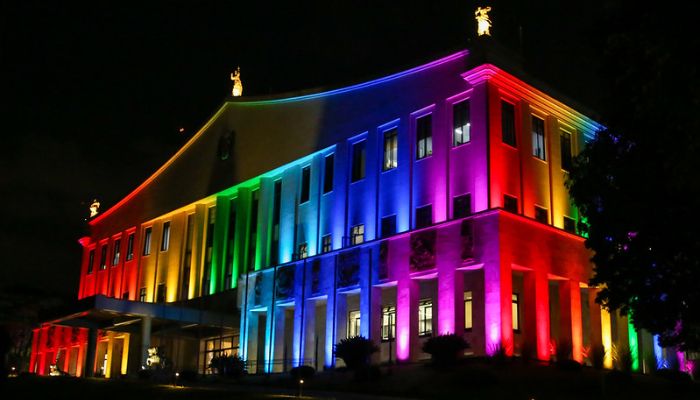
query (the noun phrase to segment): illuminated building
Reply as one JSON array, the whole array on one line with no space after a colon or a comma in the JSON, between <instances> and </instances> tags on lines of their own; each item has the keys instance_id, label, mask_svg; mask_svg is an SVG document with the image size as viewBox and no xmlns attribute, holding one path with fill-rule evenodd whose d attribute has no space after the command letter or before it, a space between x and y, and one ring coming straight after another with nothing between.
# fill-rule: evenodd
<instances>
[{"instance_id":1,"label":"illuminated building","mask_svg":"<svg viewBox=\"0 0 700 400\"><path fill-rule=\"evenodd\" d=\"M630 331L626 318L604 312L594 303L595 289L586 287L592 272L590 255L577 231L582 222L563 185L573 157L602 126L504 63L484 44L390 76L338 89L261 98L229 97L207 122L169 161L125 198L90 221L90 236L80 239L84 251L76 312L49 321L34 332L32 370L45 375L56 361L60 369L79 375L101 370L107 376L135 371L145 366L149 347L160 345L176 369L207 370L208 360L220 351L240 354L247 362L249 372L279 372L304 363L319 368L336 366L332 346L346 336L363 335L381 345L375 361L416 361L426 357L420 344L433 334L462 333L476 356L503 350L509 355L530 352L541 360L551 360L557 346L571 346L572 357L580 362L596 346L634 348L637 368L645 368L641 354L654 354L654 343L647 333Z\"/></svg>"}]
</instances>

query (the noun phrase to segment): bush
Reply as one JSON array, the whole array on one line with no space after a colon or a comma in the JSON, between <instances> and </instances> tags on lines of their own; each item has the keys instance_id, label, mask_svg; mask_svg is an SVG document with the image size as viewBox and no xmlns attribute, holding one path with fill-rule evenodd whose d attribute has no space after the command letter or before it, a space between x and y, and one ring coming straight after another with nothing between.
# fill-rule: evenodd
<instances>
[{"instance_id":1,"label":"bush","mask_svg":"<svg viewBox=\"0 0 700 400\"><path fill-rule=\"evenodd\" d=\"M662 368L654 372L654 376L655 375L675 383L690 383L692 379L690 375L684 372L678 370L672 369Z\"/></svg>"},{"instance_id":2,"label":"bush","mask_svg":"<svg viewBox=\"0 0 700 400\"><path fill-rule=\"evenodd\" d=\"M370 340L361 336L356 336L342 340L335 345L334 353L336 357L341 358L345 363L348 369L356 371L366 368L369 364L369 359L371 355L379 350L377 346Z\"/></svg>"},{"instance_id":3,"label":"bush","mask_svg":"<svg viewBox=\"0 0 700 400\"><path fill-rule=\"evenodd\" d=\"M557 362L561 362L566 360L570 360L572 357L572 352L573 350L571 342L565 340L561 340L560 342L555 344L555 354Z\"/></svg>"},{"instance_id":4,"label":"bush","mask_svg":"<svg viewBox=\"0 0 700 400\"><path fill-rule=\"evenodd\" d=\"M522 360L523 364L528 364L536 358L536 350L533 346L526 342L524 342L521 347L520 352L521 362Z\"/></svg>"},{"instance_id":5,"label":"bush","mask_svg":"<svg viewBox=\"0 0 700 400\"><path fill-rule=\"evenodd\" d=\"M632 370L632 365L633 361L632 358L632 354L629 348L625 347L619 347L613 346L612 353L613 360L616 368L625 373L630 373Z\"/></svg>"},{"instance_id":6,"label":"bush","mask_svg":"<svg viewBox=\"0 0 700 400\"><path fill-rule=\"evenodd\" d=\"M564 371L580 371L582 368L582 364L574 360L568 359L564 360L558 361L556 363L557 368Z\"/></svg>"},{"instance_id":7,"label":"bush","mask_svg":"<svg viewBox=\"0 0 700 400\"><path fill-rule=\"evenodd\" d=\"M423 352L431 355L433 364L441 366L455 364L460 355L461 352L470 346L462 336L454 334L448 334L431 337L423 344Z\"/></svg>"},{"instance_id":8,"label":"bush","mask_svg":"<svg viewBox=\"0 0 700 400\"><path fill-rule=\"evenodd\" d=\"M296 382L303 379L304 381L311 379L315 374L315 369L310 366L303 365L302 366L295 367L290 370L290 375L292 379Z\"/></svg>"},{"instance_id":9,"label":"bush","mask_svg":"<svg viewBox=\"0 0 700 400\"><path fill-rule=\"evenodd\" d=\"M490 360L498 364L503 364L507 362L510 358L508 355L506 348L502 346L503 345L499 343L488 347L488 356Z\"/></svg>"},{"instance_id":10,"label":"bush","mask_svg":"<svg viewBox=\"0 0 700 400\"><path fill-rule=\"evenodd\" d=\"M185 369L179 372L179 381L183 383L188 382L195 382L198 380L199 376L197 371Z\"/></svg>"},{"instance_id":11,"label":"bush","mask_svg":"<svg viewBox=\"0 0 700 400\"><path fill-rule=\"evenodd\" d=\"M212 358L209 367L220 376L238 378L245 374L245 363L243 359L236 355L223 355Z\"/></svg>"},{"instance_id":12,"label":"bush","mask_svg":"<svg viewBox=\"0 0 700 400\"><path fill-rule=\"evenodd\" d=\"M591 348L590 355L590 360L593 367L598 370L603 369L604 365L605 356L607 352L603 345L596 345Z\"/></svg>"}]
</instances>

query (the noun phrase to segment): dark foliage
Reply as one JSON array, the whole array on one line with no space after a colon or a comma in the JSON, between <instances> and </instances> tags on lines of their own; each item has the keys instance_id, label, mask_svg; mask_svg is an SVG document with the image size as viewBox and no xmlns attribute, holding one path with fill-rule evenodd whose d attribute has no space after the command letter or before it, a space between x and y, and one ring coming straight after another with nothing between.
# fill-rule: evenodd
<instances>
[{"instance_id":1,"label":"dark foliage","mask_svg":"<svg viewBox=\"0 0 700 400\"><path fill-rule=\"evenodd\" d=\"M565 360L557 361L555 365L559 369L565 371L580 371L582 368L582 364L574 360L568 359L563 359Z\"/></svg>"},{"instance_id":2,"label":"dark foliage","mask_svg":"<svg viewBox=\"0 0 700 400\"><path fill-rule=\"evenodd\" d=\"M314 376L316 371L313 367L304 365L302 366L295 367L290 370L290 376L294 381L298 381L302 379L306 381L310 379Z\"/></svg>"},{"instance_id":3,"label":"dark foliage","mask_svg":"<svg viewBox=\"0 0 700 400\"><path fill-rule=\"evenodd\" d=\"M226 377L239 378L245 374L245 363L243 359L236 355L223 355L212 358L209 367L215 371L218 375Z\"/></svg>"},{"instance_id":4,"label":"dark foliage","mask_svg":"<svg viewBox=\"0 0 700 400\"><path fill-rule=\"evenodd\" d=\"M609 89L608 98L602 110L608 130L600 132L576 159L567 184L574 200L589 225L586 245L594 251L595 275L590 283L603 287L597 299L604 307L630 315L635 326L660 335L662 346L678 346L686 351L700 349L700 265L700 238L697 234L700 218L697 207L700 202L700 181L696 175L700 168L700 78L696 63L687 62L687 56L700 50L700 36L688 33L686 27L693 25L694 11L686 8L691 2L673 7L673 23L651 7L626 7L623 2L607 0L600 32L600 44L606 47L602 74Z\"/></svg>"},{"instance_id":5,"label":"dark foliage","mask_svg":"<svg viewBox=\"0 0 700 400\"><path fill-rule=\"evenodd\" d=\"M361 336L356 336L342 340L335 345L335 355L344 361L348 369L357 371L366 368L369 364L369 359L371 355L379 350L377 346L370 340Z\"/></svg>"},{"instance_id":6,"label":"dark foliage","mask_svg":"<svg viewBox=\"0 0 700 400\"><path fill-rule=\"evenodd\" d=\"M556 348L555 353L556 357L556 361L559 362L571 359L572 355L572 350L573 350L571 342L565 340L561 340L560 342L556 344Z\"/></svg>"},{"instance_id":7,"label":"dark foliage","mask_svg":"<svg viewBox=\"0 0 700 400\"><path fill-rule=\"evenodd\" d=\"M684 372L674 369L661 368L655 371L654 374L655 375L670 381L678 383L690 383L692 379L690 375Z\"/></svg>"},{"instance_id":8,"label":"dark foliage","mask_svg":"<svg viewBox=\"0 0 700 400\"><path fill-rule=\"evenodd\" d=\"M607 351L603 345L596 345L591 348L589 355L590 360L593 367L598 370L603 369L604 365L605 356Z\"/></svg>"},{"instance_id":9,"label":"dark foliage","mask_svg":"<svg viewBox=\"0 0 700 400\"><path fill-rule=\"evenodd\" d=\"M438 366L454 365L462 352L469 347L468 343L461 335L451 334L447 334L445 335L433 336L424 343L422 348L423 352L430 354L432 358L432 362Z\"/></svg>"}]
</instances>

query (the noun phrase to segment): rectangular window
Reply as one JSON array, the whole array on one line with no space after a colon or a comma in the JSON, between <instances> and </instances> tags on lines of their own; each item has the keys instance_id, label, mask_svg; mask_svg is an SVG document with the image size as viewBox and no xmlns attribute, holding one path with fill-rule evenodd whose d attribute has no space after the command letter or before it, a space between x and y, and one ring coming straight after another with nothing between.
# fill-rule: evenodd
<instances>
[{"instance_id":1,"label":"rectangular window","mask_svg":"<svg viewBox=\"0 0 700 400\"><path fill-rule=\"evenodd\" d=\"M127 244L126 261L129 261L133 259L134 254L133 250L134 246L134 233L131 233L128 235Z\"/></svg>"},{"instance_id":2,"label":"rectangular window","mask_svg":"<svg viewBox=\"0 0 700 400\"><path fill-rule=\"evenodd\" d=\"M544 120L536 116L532 116L532 147L533 155L537 158L542 160L546 160L545 141L545 133Z\"/></svg>"},{"instance_id":3,"label":"rectangular window","mask_svg":"<svg viewBox=\"0 0 700 400\"><path fill-rule=\"evenodd\" d=\"M151 254L151 245L152 227L147 227L144 232L143 253L141 253L145 256L147 256Z\"/></svg>"},{"instance_id":4,"label":"rectangular window","mask_svg":"<svg viewBox=\"0 0 700 400\"><path fill-rule=\"evenodd\" d=\"M207 223L205 241L205 247L203 273L201 284L201 289L202 295L206 295L210 294L211 269L213 260L213 250L216 214L216 206L208 207L207 218Z\"/></svg>"},{"instance_id":5,"label":"rectangular window","mask_svg":"<svg viewBox=\"0 0 700 400\"><path fill-rule=\"evenodd\" d=\"M535 219L539 222L546 224L548 224L548 212L546 208L535 206Z\"/></svg>"},{"instance_id":6,"label":"rectangular window","mask_svg":"<svg viewBox=\"0 0 700 400\"><path fill-rule=\"evenodd\" d=\"M107 263L107 257L108 245L106 244L101 247L100 270L102 270L106 269Z\"/></svg>"},{"instance_id":7,"label":"rectangular window","mask_svg":"<svg viewBox=\"0 0 700 400\"><path fill-rule=\"evenodd\" d=\"M351 245L355 245L360 244L364 242L364 238L365 228L363 224L358 224L360 225L356 225L351 228Z\"/></svg>"},{"instance_id":8,"label":"rectangular window","mask_svg":"<svg viewBox=\"0 0 700 400\"><path fill-rule=\"evenodd\" d=\"M301 190L300 197L300 204L309 201L310 195L310 165L302 168Z\"/></svg>"},{"instance_id":9,"label":"rectangular window","mask_svg":"<svg viewBox=\"0 0 700 400\"><path fill-rule=\"evenodd\" d=\"M156 302L159 303L164 303L166 299L166 287L165 283L159 283L157 286L156 298Z\"/></svg>"},{"instance_id":10,"label":"rectangular window","mask_svg":"<svg viewBox=\"0 0 700 400\"><path fill-rule=\"evenodd\" d=\"M255 270L256 246L258 221L259 203L259 189L257 189L252 191L251 196L252 197L251 204L251 214L249 242L248 255L248 264L249 270Z\"/></svg>"},{"instance_id":11,"label":"rectangular window","mask_svg":"<svg viewBox=\"0 0 700 400\"><path fill-rule=\"evenodd\" d=\"M519 295L513 292L512 297L512 325L513 329L516 333L520 331L519 303Z\"/></svg>"},{"instance_id":12,"label":"rectangular window","mask_svg":"<svg viewBox=\"0 0 700 400\"><path fill-rule=\"evenodd\" d=\"M473 326L473 299L471 291L464 291L464 314L465 330L471 330Z\"/></svg>"},{"instance_id":13,"label":"rectangular window","mask_svg":"<svg viewBox=\"0 0 700 400\"><path fill-rule=\"evenodd\" d=\"M322 253L327 253L331 251L332 251L332 236L333 235L329 234L328 235L324 235L322 238Z\"/></svg>"},{"instance_id":14,"label":"rectangular window","mask_svg":"<svg viewBox=\"0 0 700 400\"><path fill-rule=\"evenodd\" d=\"M185 300L189 298L190 275L192 260L193 241L194 231L194 214L187 214L187 221L185 243L185 251L183 261L183 267L180 292L180 299Z\"/></svg>"},{"instance_id":15,"label":"rectangular window","mask_svg":"<svg viewBox=\"0 0 700 400\"><path fill-rule=\"evenodd\" d=\"M352 148L352 173L351 178L352 182L355 182L364 179L365 175L366 153L366 141L360 141L362 142L355 143Z\"/></svg>"},{"instance_id":16,"label":"rectangular window","mask_svg":"<svg viewBox=\"0 0 700 400\"><path fill-rule=\"evenodd\" d=\"M428 114L416 120L416 154L418 160L432 155L432 115Z\"/></svg>"},{"instance_id":17,"label":"rectangular window","mask_svg":"<svg viewBox=\"0 0 700 400\"><path fill-rule=\"evenodd\" d=\"M383 238L388 237L396 233L396 215L390 215L382 218L381 221L381 237Z\"/></svg>"},{"instance_id":18,"label":"rectangular window","mask_svg":"<svg viewBox=\"0 0 700 400\"><path fill-rule=\"evenodd\" d=\"M270 255L272 265L279 265L279 250L280 230L281 208L281 189L282 184L281 180L276 180L274 184L273 206L272 227L272 235Z\"/></svg>"},{"instance_id":19,"label":"rectangular window","mask_svg":"<svg viewBox=\"0 0 700 400\"><path fill-rule=\"evenodd\" d=\"M453 146L455 147L470 141L470 110L469 108L470 104L468 100L466 100L453 105Z\"/></svg>"},{"instance_id":20,"label":"rectangular window","mask_svg":"<svg viewBox=\"0 0 700 400\"><path fill-rule=\"evenodd\" d=\"M360 336L360 322L361 320L360 315L360 311L356 310L348 312L348 338L353 337Z\"/></svg>"},{"instance_id":21,"label":"rectangular window","mask_svg":"<svg viewBox=\"0 0 700 400\"><path fill-rule=\"evenodd\" d=\"M393 169L398 166L398 132L396 127L385 132L384 133L384 147L383 166L382 170L385 171Z\"/></svg>"},{"instance_id":22,"label":"rectangular window","mask_svg":"<svg viewBox=\"0 0 700 400\"><path fill-rule=\"evenodd\" d=\"M325 157L324 173L323 194L333 191L334 169L334 154L331 154Z\"/></svg>"},{"instance_id":23,"label":"rectangular window","mask_svg":"<svg viewBox=\"0 0 700 400\"><path fill-rule=\"evenodd\" d=\"M515 111L514 105L505 101L501 101L501 112L502 134L502 142L511 146L516 147Z\"/></svg>"},{"instance_id":24,"label":"rectangular window","mask_svg":"<svg viewBox=\"0 0 700 400\"><path fill-rule=\"evenodd\" d=\"M125 300L129 300L129 292L127 291L122 294L122 299Z\"/></svg>"},{"instance_id":25,"label":"rectangular window","mask_svg":"<svg viewBox=\"0 0 700 400\"><path fill-rule=\"evenodd\" d=\"M432 225L432 206L433 205L429 204L416 209L416 217L415 228L418 229Z\"/></svg>"},{"instance_id":26,"label":"rectangular window","mask_svg":"<svg viewBox=\"0 0 700 400\"><path fill-rule=\"evenodd\" d=\"M229 217L226 244L225 276L224 283L224 288L228 289L231 287L233 270L235 247L236 231L236 206L235 199L231 199L229 202Z\"/></svg>"},{"instance_id":27,"label":"rectangular window","mask_svg":"<svg viewBox=\"0 0 700 400\"><path fill-rule=\"evenodd\" d=\"M454 197L453 202L453 218L456 219L463 218L471 215L471 198L470 194L465 194L458 196Z\"/></svg>"},{"instance_id":28,"label":"rectangular window","mask_svg":"<svg viewBox=\"0 0 700 400\"><path fill-rule=\"evenodd\" d=\"M307 243L300 243L298 247L298 259L304 259L308 257L308 247Z\"/></svg>"},{"instance_id":29,"label":"rectangular window","mask_svg":"<svg viewBox=\"0 0 700 400\"><path fill-rule=\"evenodd\" d=\"M572 166L573 161L572 156L572 143L571 134L565 131L561 131L560 136L561 163L561 168L566 171L570 171Z\"/></svg>"},{"instance_id":30,"label":"rectangular window","mask_svg":"<svg viewBox=\"0 0 700 400\"><path fill-rule=\"evenodd\" d=\"M113 244L112 265L114 266L118 265L120 260L120 251L121 241L120 239L116 239Z\"/></svg>"},{"instance_id":31,"label":"rectangular window","mask_svg":"<svg viewBox=\"0 0 700 400\"><path fill-rule=\"evenodd\" d=\"M428 336L432 334L432 299L424 300L419 302L418 315L418 332L419 336Z\"/></svg>"},{"instance_id":32,"label":"rectangular window","mask_svg":"<svg viewBox=\"0 0 700 400\"><path fill-rule=\"evenodd\" d=\"M504 210L513 213L518 213L518 202L517 198L509 195L504 195L503 198L503 206Z\"/></svg>"},{"instance_id":33,"label":"rectangular window","mask_svg":"<svg viewBox=\"0 0 700 400\"><path fill-rule=\"evenodd\" d=\"M396 323L396 306L388 306L382 308L381 335L381 341L387 341L395 339Z\"/></svg>"},{"instance_id":34,"label":"rectangular window","mask_svg":"<svg viewBox=\"0 0 700 400\"><path fill-rule=\"evenodd\" d=\"M92 248L89 252L89 256L87 268L87 274L91 274L93 272L94 266L95 254L95 250L93 249Z\"/></svg>"},{"instance_id":35,"label":"rectangular window","mask_svg":"<svg viewBox=\"0 0 700 400\"><path fill-rule=\"evenodd\" d=\"M139 291L139 301L141 302L145 302L146 300L146 295L147 291L145 287L141 287Z\"/></svg>"},{"instance_id":36,"label":"rectangular window","mask_svg":"<svg viewBox=\"0 0 700 400\"><path fill-rule=\"evenodd\" d=\"M574 219L566 216L564 216L563 219L563 226L565 231L571 233L575 234L576 232L576 224Z\"/></svg>"},{"instance_id":37,"label":"rectangular window","mask_svg":"<svg viewBox=\"0 0 700 400\"><path fill-rule=\"evenodd\" d=\"M167 251L169 247L170 231L170 221L166 221L163 225L162 237L160 250L163 251Z\"/></svg>"}]
</instances>

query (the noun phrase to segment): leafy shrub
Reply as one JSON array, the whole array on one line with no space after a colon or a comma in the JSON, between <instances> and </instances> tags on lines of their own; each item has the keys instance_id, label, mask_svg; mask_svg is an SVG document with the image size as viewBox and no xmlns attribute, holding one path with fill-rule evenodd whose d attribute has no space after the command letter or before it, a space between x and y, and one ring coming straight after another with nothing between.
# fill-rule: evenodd
<instances>
[{"instance_id":1,"label":"leafy shrub","mask_svg":"<svg viewBox=\"0 0 700 400\"><path fill-rule=\"evenodd\" d=\"M507 349L501 344L500 343L489 346L488 351L488 355L489 359L497 364L503 364L507 362L510 358L508 355Z\"/></svg>"},{"instance_id":2,"label":"leafy shrub","mask_svg":"<svg viewBox=\"0 0 700 400\"><path fill-rule=\"evenodd\" d=\"M559 343L555 343L555 353L556 361L559 362L572 359L572 346L571 342L562 339Z\"/></svg>"},{"instance_id":3,"label":"leafy shrub","mask_svg":"<svg viewBox=\"0 0 700 400\"><path fill-rule=\"evenodd\" d=\"M198 371L185 369L179 372L179 381L183 383L186 382L196 382L199 376L197 372Z\"/></svg>"},{"instance_id":4,"label":"leafy shrub","mask_svg":"<svg viewBox=\"0 0 700 400\"><path fill-rule=\"evenodd\" d=\"M564 359L566 360L557 361L556 364L557 368L564 371L580 371L582 368L582 364L574 360L568 359Z\"/></svg>"},{"instance_id":5,"label":"leafy shrub","mask_svg":"<svg viewBox=\"0 0 700 400\"><path fill-rule=\"evenodd\" d=\"M452 334L448 334L431 337L423 344L422 351L431 355L433 364L441 366L448 365L453 365L459 357L461 352L469 347L469 345L465 339L460 335Z\"/></svg>"},{"instance_id":6,"label":"leafy shrub","mask_svg":"<svg viewBox=\"0 0 700 400\"><path fill-rule=\"evenodd\" d=\"M596 345L591 348L589 357L592 365L595 369L603 369L604 365L605 356L607 352L606 348L602 345Z\"/></svg>"},{"instance_id":7,"label":"leafy shrub","mask_svg":"<svg viewBox=\"0 0 700 400\"><path fill-rule=\"evenodd\" d=\"M310 366L303 365L303 366L294 367L290 371L290 376L295 382L303 379L304 381L311 379L315 374L315 369Z\"/></svg>"},{"instance_id":8,"label":"leafy shrub","mask_svg":"<svg viewBox=\"0 0 700 400\"><path fill-rule=\"evenodd\" d=\"M238 378L245 374L245 363L243 359L236 355L228 355L224 354L224 355L213 357L209 365L210 368L215 371L218 375L226 377Z\"/></svg>"},{"instance_id":9,"label":"leafy shrub","mask_svg":"<svg viewBox=\"0 0 700 400\"><path fill-rule=\"evenodd\" d=\"M684 372L678 370L672 369L663 368L655 371L654 374L655 375L675 383L691 383L691 376Z\"/></svg>"},{"instance_id":10,"label":"leafy shrub","mask_svg":"<svg viewBox=\"0 0 700 400\"><path fill-rule=\"evenodd\" d=\"M379 350L377 346L370 340L361 336L356 336L345 339L341 339L341 341L335 345L334 353L336 357L341 358L345 363L348 369L356 371L366 368L369 364L369 359L371 355Z\"/></svg>"},{"instance_id":11,"label":"leafy shrub","mask_svg":"<svg viewBox=\"0 0 700 400\"><path fill-rule=\"evenodd\" d=\"M633 361L632 358L632 354L629 348L625 347L621 347L613 346L612 351L612 355L615 367L619 370L625 373L628 373L632 371L632 365Z\"/></svg>"},{"instance_id":12,"label":"leafy shrub","mask_svg":"<svg viewBox=\"0 0 700 400\"><path fill-rule=\"evenodd\" d=\"M520 354L521 360L524 364L528 364L536 358L536 353L535 349L530 343L524 342L521 346L520 350Z\"/></svg>"}]
</instances>

